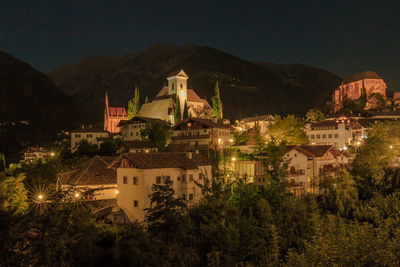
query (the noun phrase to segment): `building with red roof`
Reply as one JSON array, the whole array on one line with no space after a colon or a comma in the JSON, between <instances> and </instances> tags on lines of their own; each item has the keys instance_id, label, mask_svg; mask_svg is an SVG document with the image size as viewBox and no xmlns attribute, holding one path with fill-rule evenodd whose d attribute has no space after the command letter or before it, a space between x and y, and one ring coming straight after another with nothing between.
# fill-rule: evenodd
<instances>
[{"instance_id":1,"label":"building with red roof","mask_svg":"<svg viewBox=\"0 0 400 267\"><path fill-rule=\"evenodd\" d=\"M109 104L107 92L106 91L105 99L105 103L104 122L104 130L109 132L112 133L119 133L121 130L119 126L117 125L119 124L121 120L128 120L127 112L125 108L126 107L110 107Z\"/></svg>"}]
</instances>

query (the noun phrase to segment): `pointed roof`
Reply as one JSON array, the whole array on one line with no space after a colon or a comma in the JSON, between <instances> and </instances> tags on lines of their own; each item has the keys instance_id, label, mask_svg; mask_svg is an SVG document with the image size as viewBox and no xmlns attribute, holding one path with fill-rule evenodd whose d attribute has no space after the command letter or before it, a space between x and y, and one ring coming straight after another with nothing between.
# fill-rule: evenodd
<instances>
[{"instance_id":1,"label":"pointed roof","mask_svg":"<svg viewBox=\"0 0 400 267\"><path fill-rule=\"evenodd\" d=\"M182 68L180 71L175 71L171 73L167 76L167 80L169 78L175 77L177 76L184 77L188 78L188 76L184 71Z\"/></svg>"},{"instance_id":2,"label":"pointed roof","mask_svg":"<svg viewBox=\"0 0 400 267\"><path fill-rule=\"evenodd\" d=\"M94 185L113 184L117 184L117 175L114 169L107 168L109 163L116 158L114 157L106 157L97 155L88 161L84 163L75 169L71 171L60 174L59 178L62 185L85 186Z\"/></svg>"}]
</instances>

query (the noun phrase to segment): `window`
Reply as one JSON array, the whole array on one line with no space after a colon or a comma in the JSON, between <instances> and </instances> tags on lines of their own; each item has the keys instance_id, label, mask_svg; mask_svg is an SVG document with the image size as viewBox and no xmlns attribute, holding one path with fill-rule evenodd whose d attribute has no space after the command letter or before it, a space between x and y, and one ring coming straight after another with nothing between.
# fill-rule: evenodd
<instances>
[{"instance_id":1,"label":"window","mask_svg":"<svg viewBox=\"0 0 400 267\"><path fill-rule=\"evenodd\" d=\"M156 177L156 182L157 184L161 184L161 177L159 176Z\"/></svg>"},{"instance_id":2,"label":"window","mask_svg":"<svg viewBox=\"0 0 400 267\"><path fill-rule=\"evenodd\" d=\"M297 157L297 154L295 152L294 157Z\"/></svg>"},{"instance_id":3,"label":"window","mask_svg":"<svg viewBox=\"0 0 400 267\"><path fill-rule=\"evenodd\" d=\"M203 176L203 174L201 173L199 173L199 180L202 180Z\"/></svg>"},{"instance_id":4,"label":"window","mask_svg":"<svg viewBox=\"0 0 400 267\"><path fill-rule=\"evenodd\" d=\"M186 182L186 176L184 175L182 175L182 182Z\"/></svg>"},{"instance_id":5,"label":"window","mask_svg":"<svg viewBox=\"0 0 400 267\"><path fill-rule=\"evenodd\" d=\"M138 177L133 177L133 183L134 185L138 185Z\"/></svg>"},{"instance_id":6,"label":"window","mask_svg":"<svg viewBox=\"0 0 400 267\"><path fill-rule=\"evenodd\" d=\"M321 136L323 137L321 138L324 138L325 140L326 136L325 134Z\"/></svg>"},{"instance_id":7,"label":"window","mask_svg":"<svg viewBox=\"0 0 400 267\"><path fill-rule=\"evenodd\" d=\"M87 138L92 138L94 136L91 134L87 134Z\"/></svg>"},{"instance_id":8,"label":"window","mask_svg":"<svg viewBox=\"0 0 400 267\"><path fill-rule=\"evenodd\" d=\"M193 196L194 198L193 194L189 194L189 200L193 200Z\"/></svg>"},{"instance_id":9,"label":"window","mask_svg":"<svg viewBox=\"0 0 400 267\"><path fill-rule=\"evenodd\" d=\"M81 134L75 134L76 139L77 138L80 138L81 136Z\"/></svg>"},{"instance_id":10,"label":"window","mask_svg":"<svg viewBox=\"0 0 400 267\"><path fill-rule=\"evenodd\" d=\"M332 138L332 134L330 134L329 133L328 138Z\"/></svg>"},{"instance_id":11,"label":"window","mask_svg":"<svg viewBox=\"0 0 400 267\"><path fill-rule=\"evenodd\" d=\"M315 139L315 135L311 135L311 139Z\"/></svg>"},{"instance_id":12,"label":"window","mask_svg":"<svg viewBox=\"0 0 400 267\"><path fill-rule=\"evenodd\" d=\"M337 134L335 134L334 137L337 138L340 136Z\"/></svg>"},{"instance_id":13,"label":"window","mask_svg":"<svg viewBox=\"0 0 400 267\"><path fill-rule=\"evenodd\" d=\"M320 139L320 135L317 135L317 139Z\"/></svg>"},{"instance_id":14,"label":"window","mask_svg":"<svg viewBox=\"0 0 400 267\"><path fill-rule=\"evenodd\" d=\"M180 181L180 177L178 175L177 179L178 183Z\"/></svg>"},{"instance_id":15,"label":"window","mask_svg":"<svg viewBox=\"0 0 400 267\"><path fill-rule=\"evenodd\" d=\"M189 175L189 181L193 181L193 175Z\"/></svg>"},{"instance_id":16,"label":"window","mask_svg":"<svg viewBox=\"0 0 400 267\"><path fill-rule=\"evenodd\" d=\"M136 132L136 136L139 136L139 132Z\"/></svg>"},{"instance_id":17,"label":"window","mask_svg":"<svg viewBox=\"0 0 400 267\"><path fill-rule=\"evenodd\" d=\"M183 193L182 198L186 200L186 195L184 194Z\"/></svg>"},{"instance_id":18,"label":"window","mask_svg":"<svg viewBox=\"0 0 400 267\"><path fill-rule=\"evenodd\" d=\"M133 133L131 132L130 136L133 136Z\"/></svg>"},{"instance_id":19,"label":"window","mask_svg":"<svg viewBox=\"0 0 400 267\"><path fill-rule=\"evenodd\" d=\"M138 207L138 200L134 200L134 207Z\"/></svg>"},{"instance_id":20,"label":"window","mask_svg":"<svg viewBox=\"0 0 400 267\"><path fill-rule=\"evenodd\" d=\"M127 176L123 176L123 183L126 184L127 184Z\"/></svg>"}]
</instances>

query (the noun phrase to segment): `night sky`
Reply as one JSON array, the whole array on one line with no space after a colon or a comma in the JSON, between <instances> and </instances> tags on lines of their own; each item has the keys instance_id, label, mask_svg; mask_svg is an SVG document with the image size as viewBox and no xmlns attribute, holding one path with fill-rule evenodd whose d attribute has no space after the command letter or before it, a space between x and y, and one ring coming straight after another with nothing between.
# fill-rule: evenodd
<instances>
[{"instance_id":1,"label":"night sky","mask_svg":"<svg viewBox=\"0 0 400 267\"><path fill-rule=\"evenodd\" d=\"M330 1L326 0L310 1L208 1L204 0L190 1L73 1L22 1L8 1L0 0L0 49L32 65L41 71L47 72L62 64L75 63L84 57L96 55L118 56L141 51L156 43L184 45L190 43L210 46L246 59L282 63L302 63L322 68L344 77L367 69L376 71L388 84L390 90L400 90L400 1Z\"/></svg>"}]
</instances>

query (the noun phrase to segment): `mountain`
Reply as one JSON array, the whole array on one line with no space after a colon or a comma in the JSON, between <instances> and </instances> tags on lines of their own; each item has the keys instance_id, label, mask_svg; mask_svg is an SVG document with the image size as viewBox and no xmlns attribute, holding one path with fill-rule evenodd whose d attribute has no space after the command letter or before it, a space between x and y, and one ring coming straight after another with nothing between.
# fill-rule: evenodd
<instances>
[{"instance_id":1,"label":"mountain","mask_svg":"<svg viewBox=\"0 0 400 267\"><path fill-rule=\"evenodd\" d=\"M15 58L10 55L0 51L0 152L8 154L18 152L23 146L46 140L56 134L57 130L70 127L75 121L76 117L73 115L76 107L71 97L66 95L56 87L52 81L44 74L36 70L29 65Z\"/></svg>"},{"instance_id":2,"label":"mountain","mask_svg":"<svg viewBox=\"0 0 400 267\"><path fill-rule=\"evenodd\" d=\"M231 119L239 119L245 116L270 113L304 115L309 108L320 107L328 100L331 93L342 79L336 75L323 70L299 64L282 65L269 63L247 61L213 48L191 45L180 47L172 45L168 46L157 44L144 51L134 54L129 54L116 58L100 56L86 58L75 64L61 66L47 74L61 90L74 98L77 103L85 107L87 118L92 122L102 120L104 107L104 93L108 92L111 105L120 106L125 105L132 96L134 87L139 86L142 102L147 95L151 101L162 87L168 74L174 71L182 69L189 75L188 88L194 89L200 97L205 97L211 103L215 81L219 81L221 97L223 102L224 116Z\"/></svg>"}]
</instances>

